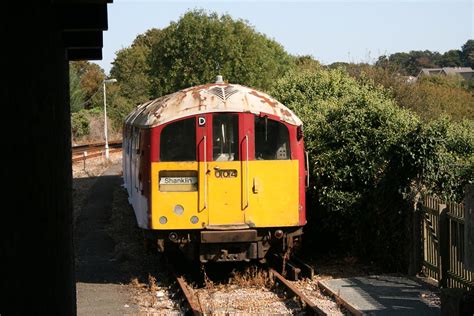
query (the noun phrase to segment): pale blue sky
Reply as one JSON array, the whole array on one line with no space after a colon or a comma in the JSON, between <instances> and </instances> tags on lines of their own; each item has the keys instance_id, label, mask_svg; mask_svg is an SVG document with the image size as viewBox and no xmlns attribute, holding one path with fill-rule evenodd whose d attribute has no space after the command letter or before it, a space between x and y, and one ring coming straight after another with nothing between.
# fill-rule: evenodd
<instances>
[{"instance_id":1,"label":"pale blue sky","mask_svg":"<svg viewBox=\"0 0 474 316\"><path fill-rule=\"evenodd\" d=\"M104 33L103 61L95 61L108 73L117 51L130 45L135 37L151 28L164 28L172 21L177 21L188 9L203 9L221 14L226 12L236 19L240 18L248 21L258 31L279 42L289 53L297 55L311 55L324 64L329 64L336 61L372 62L380 55L413 50L426 50L444 52L451 49L459 49L469 39L474 39L474 0L455 1L411 1L407 0L379 1L319 1L315 0L297 1L280 1L260 0L233 1L227 0L213 1L116 0L108 6L109 30Z\"/></svg>"}]
</instances>

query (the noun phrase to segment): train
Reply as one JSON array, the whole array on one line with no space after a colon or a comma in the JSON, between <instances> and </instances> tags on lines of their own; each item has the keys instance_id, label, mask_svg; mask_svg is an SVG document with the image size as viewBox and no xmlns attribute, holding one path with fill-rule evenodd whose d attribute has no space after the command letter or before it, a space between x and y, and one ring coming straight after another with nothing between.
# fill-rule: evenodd
<instances>
[{"instance_id":1,"label":"train","mask_svg":"<svg viewBox=\"0 0 474 316\"><path fill-rule=\"evenodd\" d=\"M270 252L290 255L301 243L306 217L305 193L309 182L308 161L304 146L302 121L289 109L266 93L238 84L225 83L218 75L216 82L187 88L138 105L125 119L123 129L123 178L129 201L133 208L137 224L148 241L152 242L161 253L169 249L177 249L188 258L204 263L261 260Z\"/></svg>"}]
</instances>

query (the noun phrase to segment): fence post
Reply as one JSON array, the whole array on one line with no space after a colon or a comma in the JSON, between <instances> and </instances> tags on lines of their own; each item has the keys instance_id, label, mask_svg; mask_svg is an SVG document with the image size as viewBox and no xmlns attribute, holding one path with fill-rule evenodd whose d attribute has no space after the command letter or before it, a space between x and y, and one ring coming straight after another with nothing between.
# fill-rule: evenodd
<instances>
[{"instance_id":1,"label":"fence post","mask_svg":"<svg viewBox=\"0 0 474 316\"><path fill-rule=\"evenodd\" d=\"M411 251L412 251L411 255L410 266L409 264L408 274L412 276L416 276L420 272L422 268L423 245L422 238L422 225L423 225L422 221L423 203L421 202L417 202L413 212L412 233Z\"/></svg>"},{"instance_id":2,"label":"fence post","mask_svg":"<svg viewBox=\"0 0 474 316\"><path fill-rule=\"evenodd\" d=\"M438 238L439 246L440 268L440 275L439 286L443 288L447 287L448 274L450 262L449 239L449 222L447 213L448 209L446 204L439 204L439 239Z\"/></svg>"},{"instance_id":3,"label":"fence post","mask_svg":"<svg viewBox=\"0 0 474 316\"><path fill-rule=\"evenodd\" d=\"M87 151L84 151L83 154L83 169L85 172L86 168L86 163L87 155L88 155Z\"/></svg>"},{"instance_id":4,"label":"fence post","mask_svg":"<svg viewBox=\"0 0 474 316\"><path fill-rule=\"evenodd\" d=\"M465 192L465 197L464 201L465 211L464 215L465 217L464 235L465 241L464 239L465 255L465 265L468 270L474 272L474 184L466 185Z\"/></svg>"}]
</instances>

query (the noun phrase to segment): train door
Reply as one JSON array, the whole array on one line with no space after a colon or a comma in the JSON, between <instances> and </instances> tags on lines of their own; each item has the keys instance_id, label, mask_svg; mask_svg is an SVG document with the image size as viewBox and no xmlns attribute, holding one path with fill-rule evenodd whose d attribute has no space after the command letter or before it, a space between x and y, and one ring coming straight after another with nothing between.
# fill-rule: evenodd
<instances>
[{"instance_id":1,"label":"train door","mask_svg":"<svg viewBox=\"0 0 474 316\"><path fill-rule=\"evenodd\" d=\"M246 212L246 221L260 227L283 226L293 226L299 224L300 207L299 202L299 156L296 146L296 128L285 125L279 118L263 114L259 116L255 116L252 120L254 135L251 145L254 151L254 160L250 162L249 181L251 187L248 210Z\"/></svg>"},{"instance_id":2,"label":"train door","mask_svg":"<svg viewBox=\"0 0 474 316\"><path fill-rule=\"evenodd\" d=\"M231 225L240 225L245 224L245 204L244 197L242 193L242 141L248 145L248 138L238 132L243 122L239 121L242 117L238 114L232 113L219 113L208 117L213 121L209 124L208 129L211 133L210 142L212 150L209 153L212 158L207 164L207 178L208 186L207 190L209 211L208 216L210 226Z\"/></svg>"}]
</instances>

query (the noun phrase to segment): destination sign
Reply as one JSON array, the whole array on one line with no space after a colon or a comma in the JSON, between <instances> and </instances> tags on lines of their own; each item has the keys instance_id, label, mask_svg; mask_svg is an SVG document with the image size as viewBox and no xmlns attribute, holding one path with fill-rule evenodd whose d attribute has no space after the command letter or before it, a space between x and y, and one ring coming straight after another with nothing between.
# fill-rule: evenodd
<instances>
[{"instance_id":1,"label":"destination sign","mask_svg":"<svg viewBox=\"0 0 474 316\"><path fill-rule=\"evenodd\" d=\"M160 184L184 184L188 185L191 184L195 184L199 181L197 181L197 177L161 177L159 183Z\"/></svg>"}]
</instances>

